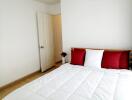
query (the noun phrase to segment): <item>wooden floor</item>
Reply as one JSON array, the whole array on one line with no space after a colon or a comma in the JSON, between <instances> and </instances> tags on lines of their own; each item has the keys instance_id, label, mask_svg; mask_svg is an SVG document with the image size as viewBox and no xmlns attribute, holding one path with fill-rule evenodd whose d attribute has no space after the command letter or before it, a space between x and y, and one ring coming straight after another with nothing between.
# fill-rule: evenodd
<instances>
[{"instance_id":1,"label":"wooden floor","mask_svg":"<svg viewBox=\"0 0 132 100\"><path fill-rule=\"evenodd\" d=\"M44 75L44 74L48 73L57 68L61 65L59 64L58 64L54 67L53 67L45 72L41 73L43 72L38 72L33 75L26 78L15 83L11 85L9 86L11 87L7 87L1 90L0 91L0 100L7 95L18 88L36 79Z\"/></svg>"}]
</instances>

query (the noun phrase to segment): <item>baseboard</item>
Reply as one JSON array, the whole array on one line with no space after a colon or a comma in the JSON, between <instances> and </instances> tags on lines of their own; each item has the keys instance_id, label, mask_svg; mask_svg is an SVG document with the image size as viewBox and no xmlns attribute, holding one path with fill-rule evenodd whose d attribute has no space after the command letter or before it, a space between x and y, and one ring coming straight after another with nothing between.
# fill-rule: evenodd
<instances>
[{"instance_id":1,"label":"baseboard","mask_svg":"<svg viewBox=\"0 0 132 100\"><path fill-rule=\"evenodd\" d=\"M34 72L23 77L12 82L5 85L1 87L0 88L0 92L2 90L10 87L23 80L28 78L29 77L30 77L42 71L40 70L38 70ZM56 64L58 64L62 62L63 61L58 61L58 63L57 61L55 65L45 71L43 72L46 72L53 68L55 66L56 66Z\"/></svg>"},{"instance_id":2,"label":"baseboard","mask_svg":"<svg viewBox=\"0 0 132 100\"><path fill-rule=\"evenodd\" d=\"M0 86L0 91L7 88L12 86L13 85L14 85L19 82L25 79L27 79L27 78L32 76L35 75L35 74L40 72L40 70L38 70L34 72L23 77L12 82L5 85L1 87Z\"/></svg>"},{"instance_id":3,"label":"baseboard","mask_svg":"<svg viewBox=\"0 0 132 100\"><path fill-rule=\"evenodd\" d=\"M63 61L61 60L59 61L57 61L56 64L61 63Z\"/></svg>"}]
</instances>

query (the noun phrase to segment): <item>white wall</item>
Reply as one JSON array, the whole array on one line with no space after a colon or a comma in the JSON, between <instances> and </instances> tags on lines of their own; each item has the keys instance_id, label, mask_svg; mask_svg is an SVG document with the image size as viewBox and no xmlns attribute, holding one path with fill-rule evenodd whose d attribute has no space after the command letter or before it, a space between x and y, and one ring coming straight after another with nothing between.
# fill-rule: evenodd
<instances>
[{"instance_id":1,"label":"white wall","mask_svg":"<svg viewBox=\"0 0 132 100\"><path fill-rule=\"evenodd\" d=\"M1 47L0 72L1 73L0 78L0 86L4 85L15 80L40 69L39 67L38 52L37 40L35 16L35 12L34 3L30 0L0 0L1 17L0 20L1 25L0 28L1 32L0 34L1 40L0 45Z\"/></svg>"},{"instance_id":2,"label":"white wall","mask_svg":"<svg viewBox=\"0 0 132 100\"><path fill-rule=\"evenodd\" d=\"M47 9L49 14L53 15L57 15L61 13L61 7L60 3L58 3L54 4L48 5Z\"/></svg>"},{"instance_id":3,"label":"white wall","mask_svg":"<svg viewBox=\"0 0 132 100\"><path fill-rule=\"evenodd\" d=\"M132 4L132 0L62 0L61 3L62 24L63 42L63 51L69 51L71 47L79 47L98 48L109 48L132 49Z\"/></svg>"},{"instance_id":4,"label":"white wall","mask_svg":"<svg viewBox=\"0 0 132 100\"><path fill-rule=\"evenodd\" d=\"M0 87L18 79L24 76L36 71L40 69L38 53L38 42L37 35L36 16L36 12L39 11L47 13L48 9L47 11L48 6L44 4L36 2L35 2L32 0L0 0Z\"/></svg>"}]
</instances>

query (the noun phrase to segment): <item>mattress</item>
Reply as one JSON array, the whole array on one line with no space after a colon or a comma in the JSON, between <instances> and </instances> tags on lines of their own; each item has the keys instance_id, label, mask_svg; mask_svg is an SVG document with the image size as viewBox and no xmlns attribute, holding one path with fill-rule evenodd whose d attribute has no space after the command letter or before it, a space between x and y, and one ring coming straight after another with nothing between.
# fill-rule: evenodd
<instances>
[{"instance_id":1,"label":"mattress","mask_svg":"<svg viewBox=\"0 0 132 100\"><path fill-rule=\"evenodd\" d=\"M88 67L79 66L75 65L67 64L65 64L60 67L49 73L19 88L8 95L2 100L132 100L132 72L128 70L121 70L101 69L91 69Z\"/></svg>"}]
</instances>

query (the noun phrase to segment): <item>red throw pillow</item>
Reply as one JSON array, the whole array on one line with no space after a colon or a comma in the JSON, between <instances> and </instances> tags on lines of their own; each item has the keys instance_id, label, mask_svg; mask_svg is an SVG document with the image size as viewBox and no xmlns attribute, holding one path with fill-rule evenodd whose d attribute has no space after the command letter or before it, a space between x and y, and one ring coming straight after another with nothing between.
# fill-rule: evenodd
<instances>
[{"instance_id":1,"label":"red throw pillow","mask_svg":"<svg viewBox=\"0 0 132 100\"><path fill-rule=\"evenodd\" d=\"M120 64L119 65L120 69L128 69L129 67L129 51L122 51L121 53L120 60Z\"/></svg>"},{"instance_id":2,"label":"red throw pillow","mask_svg":"<svg viewBox=\"0 0 132 100\"><path fill-rule=\"evenodd\" d=\"M102 68L116 69L119 69L120 61L121 52L111 51L104 51L102 62Z\"/></svg>"},{"instance_id":3,"label":"red throw pillow","mask_svg":"<svg viewBox=\"0 0 132 100\"><path fill-rule=\"evenodd\" d=\"M72 49L71 52L71 64L78 65L84 65L85 56L86 50L84 49Z\"/></svg>"}]
</instances>

